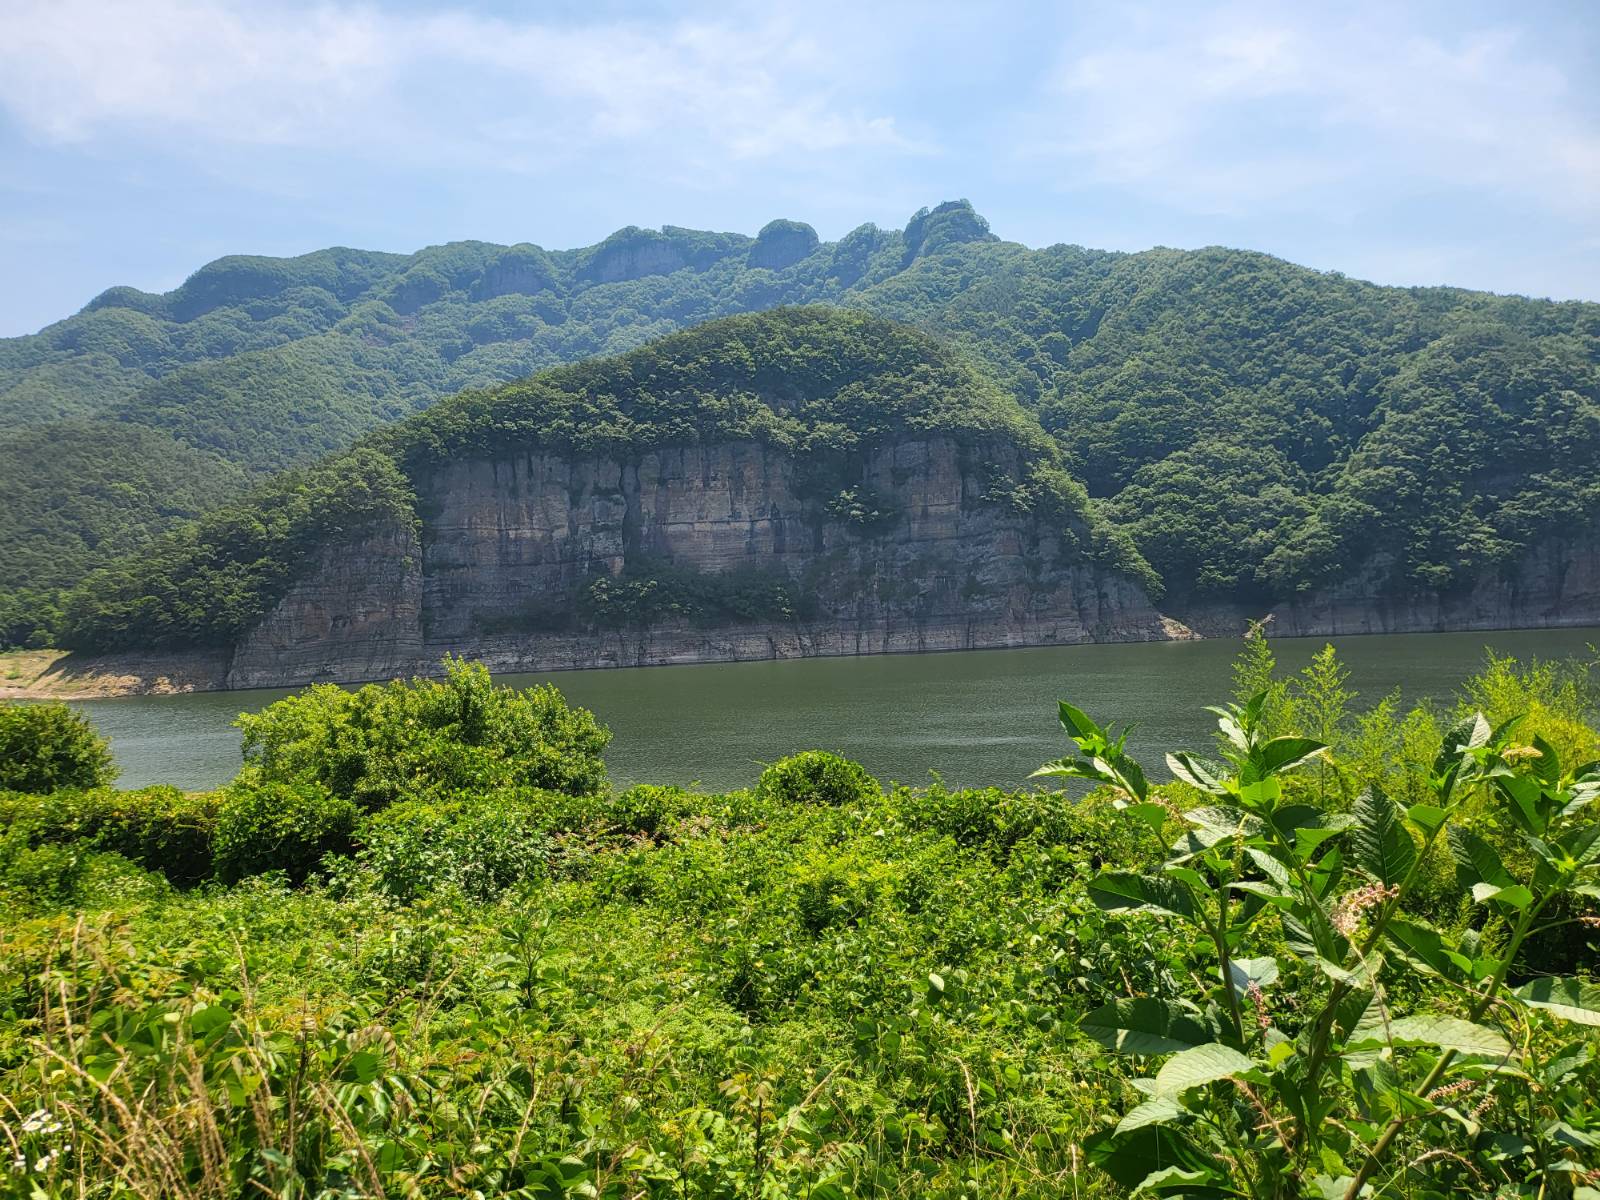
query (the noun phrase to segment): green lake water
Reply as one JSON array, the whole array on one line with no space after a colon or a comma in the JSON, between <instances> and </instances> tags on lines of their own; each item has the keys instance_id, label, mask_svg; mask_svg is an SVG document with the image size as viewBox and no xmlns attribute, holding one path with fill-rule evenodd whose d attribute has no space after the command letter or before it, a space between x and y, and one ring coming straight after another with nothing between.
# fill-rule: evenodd
<instances>
[{"instance_id":1,"label":"green lake water","mask_svg":"<svg viewBox=\"0 0 1600 1200\"><path fill-rule=\"evenodd\" d=\"M615 782L694 783L721 790L752 782L766 763L802 748L829 748L859 760L881 779L923 784L934 769L953 785L1020 785L1037 765L1070 749L1055 719L1055 701L1065 697L1099 720L1137 724L1129 745L1159 775L1162 751L1173 748L1208 749L1213 723L1202 706L1227 699L1237 640L1101 645L595 671L501 677L513 685L552 680L573 702L591 708L615 733L606 759ZM242 710L255 711L288 692L263 690L85 701L77 703L111 739L124 788L162 782L196 790L224 784L240 767L239 738L230 721ZM1274 644L1281 666L1298 669L1329 639L1336 645L1365 703L1399 687L1407 699L1449 698L1460 680L1481 665L1487 647L1522 657L1559 658L1583 654L1600 639L1600 628L1282 640Z\"/></svg>"}]
</instances>

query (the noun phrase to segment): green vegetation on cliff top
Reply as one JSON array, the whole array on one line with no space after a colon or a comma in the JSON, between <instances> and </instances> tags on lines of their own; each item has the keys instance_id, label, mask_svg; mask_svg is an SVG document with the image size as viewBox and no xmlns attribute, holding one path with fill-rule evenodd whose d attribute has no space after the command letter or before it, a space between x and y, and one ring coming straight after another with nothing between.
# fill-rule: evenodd
<instances>
[{"instance_id":1,"label":"green vegetation on cliff top","mask_svg":"<svg viewBox=\"0 0 1600 1200\"><path fill-rule=\"evenodd\" d=\"M0 516L0 639L27 640L31 617L48 634L53 592L225 497L244 494L251 476L305 463L461 389L480 389L563 363L631 349L672 330L729 314L818 301L864 309L917 326L962 348L1042 422L1061 447L1066 466L1131 534L1176 598L1263 603L1359 573L1384 590L1450 588L1511 564L1549 536L1587 536L1600 505L1590 464L1600 457L1600 305L1535 301L1445 288L1384 288L1225 248L1119 254L1060 245L1036 250L996 240L969 206L959 201L917 215L903 232L865 226L830 244L796 222L772 222L757 239L674 228L625 230L583 251L461 242L402 256L333 249L295 259L222 258L164 297L118 287L39 335L0 342L0 472L11 492ZM106 503L106 491L125 481L161 502ZM59 509L83 515L69 532L36 515ZM97 464L79 448L105 445Z\"/></svg>"}]
</instances>

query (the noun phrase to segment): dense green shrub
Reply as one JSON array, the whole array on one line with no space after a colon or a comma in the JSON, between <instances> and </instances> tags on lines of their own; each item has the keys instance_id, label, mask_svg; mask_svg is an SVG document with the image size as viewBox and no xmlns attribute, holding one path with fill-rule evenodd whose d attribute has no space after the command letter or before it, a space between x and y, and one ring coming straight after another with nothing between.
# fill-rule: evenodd
<instances>
[{"instance_id":1,"label":"dense green shrub","mask_svg":"<svg viewBox=\"0 0 1600 1200\"><path fill-rule=\"evenodd\" d=\"M220 793L185 793L173 787L157 785L127 792L104 788L82 791L62 791L43 796L0 796L0 819L26 832L35 845L85 843L97 850L113 852L163 875L179 886L191 885L209 877L212 869L213 844Z\"/></svg>"},{"instance_id":2,"label":"dense green shrub","mask_svg":"<svg viewBox=\"0 0 1600 1200\"><path fill-rule=\"evenodd\" d=\"M63 703L0 703L0 790L45 794L63 788L92 788L110 783L117 774L106 739L98 734L87 718Z\"/></svg>"},{"instance_id":3,"label":"dense green shrub","mask_svg":"<svg viewBox=\"0 0 1600 1200\"><path fill-rule=\"evenodd\" d=\"M248 876L270 872L284 872L293 883L305 880L329 854L348 854L360 812L350 799L333 795L317 782L292 783L245 781L227 790L218 815L214 845L215 872L219 879L230 884Z\"/></svg>"},{"instance_id":4,"label":"dense green shrub","mask_svg":"<svg viewBox=\"0 0 1600 1200\"><path fill-rule=\"evenodd\" d=\"M913 828L928 829L950 836L961 846L982 847L1003 856L1019 845L1067 847L1093 863L1126 857L1135 851L1136 838L1109 807L1095 799L1077 800L1060 791L1015 792L998 788L950 789L939 782L925 789L898 788L893 795L902 818Z\"/></svg>"},{"instance_id":5,"label":"dense green shrub","mask_svg":"<svg viewBox=\"0 0 1600 1200\"><path fill-rule=\"evenodd\" d=\"M857 803L877 796L880 791L879 785L860 764L830 752L811 749L778 761L765 769L758 782L757 793L761 798L785 803L841 806Z\"/></svg>"},{"instance_id":6,"label":"dense green shrub","mask_svg":"<svg viewBox=\"0 0 1600 1200\"><path fill-rule=\"evenodd\" d=\"M21 827L0 827L0 904L18 911L44 910L66 908L78 902L90 852L84 844L32 844Z\"/></svg>"},{"instance_id":7,"label":"dense green shrub","mask_svg":"<svg viewBox=\"0 0 1600 1200\"><path fill-rule=\"evenodd\" d=\"M602 753L611 735L586 709L570 707L557 689L549 685L520 690L494 685L484 665L446 658L444 680L417 679L366 686L353 692L330 685L316 686L238 719L247 771L264 782L316 784L369 810L403 798L450 797L459 792L500 788L543 788L578 795L598 793L605 781Z\"/></svg>"},{"instance_id":8,"label":"dense green shrub","mask_svg":"<svg viewBox=\"0 0 1600 1200\"><path fill-rule=\"evenodd\" d=\"M543 877L553 844L543 825L546 809L537 796L507 791L482 796L438 801L411 800L395 804L364 819L359 827L360 864L370 870L379 889L396 899L409 900L444 887L476 902L490 902L511 887Z\"/></svg>"},{"instance_id":9,"label":"dense green shrub","mask_svg":"<svg viewBox=\"0 0 1600 1200\"><path fill-rule=\"evenodd\" d=\"M622 832L653 837L662 832L668 821L691 810L696 802L691 794L675 786L636 784L609 798L603 809L605 819Z\"/></svg>"}]
</instances>

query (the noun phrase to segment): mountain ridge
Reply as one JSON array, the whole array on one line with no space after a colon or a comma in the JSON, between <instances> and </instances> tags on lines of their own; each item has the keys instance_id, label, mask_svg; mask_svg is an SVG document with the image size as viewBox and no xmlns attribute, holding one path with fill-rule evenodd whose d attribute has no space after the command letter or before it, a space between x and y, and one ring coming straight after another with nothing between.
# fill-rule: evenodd
<instances>
[{"instance_id":1,"label":"mountain ridge","mask_svg":"<svg viewBox=\"0 0 1600 1200\"><path fill-rule=\"evenodd\" d=\"M1528 551L1553 524L1589 526L1598 502L1576 464L1600 453L1591 417L1600 399L1600 304L1527 300L1449 288L1383 288L1243 250L1101 252L1062 244L1035 250L997 239L965 201L919 212L902 232L865 225L831 243L798 222L774 221L756 236L628 227L594 246L562 251L465 241L403 255L336 249L285 260L230 256L203 267L165 298L114 287L37 336L0 342L0 475L16 481L0 543L19 549L0 569L0 641L48 640L59 625L58 590L281 468L306 464L451 393L527 376L544 367L624 349L707 319L794 302L843 303L912 324L960 347L1038 417L1109 518L1128 528L1175 591L1203 599L1268 603L1356 572L1358 548L1389 554L1397 586L1447 588ZM200 487L126 487L116 463L139 456L182 464ZM1517 448L1509 478L1472 430L1482 419ZM1386 520L1377 482L1398 469L1405 506ZM1423 453L1430 437L1458 455L1442 467ZM51 517L57 510L90 514L72 529ZM162 310L189 316L163 325Z\"/></svg>"}]
</instances>

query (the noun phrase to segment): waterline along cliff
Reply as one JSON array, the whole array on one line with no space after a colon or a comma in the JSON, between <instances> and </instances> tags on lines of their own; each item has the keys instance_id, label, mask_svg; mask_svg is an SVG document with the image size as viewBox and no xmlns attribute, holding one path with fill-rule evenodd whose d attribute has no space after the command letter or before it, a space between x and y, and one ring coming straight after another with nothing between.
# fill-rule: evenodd
<instances>
[{"instance_id":1,"label":"waterline along cliff","mask_svg":"<svg viewBox=\"0 0 1600 1200\"><path fill-rule=\"evenodd\" d=\"M86 579L68 600L67 643L83 654L150 656L144 675L174 664L190 687L257 687L381 678L433 670L446 651L482 659L497 670L536 670L1234 635L1252 617L1271 614L1281 635L1584 624L1600 615L1600 551L1583 527L1541 533L1519 556L1419 584L1377 530L1353 571L1254 599L1215 600L1184 578L1164 581L1129 534L1075 477L1056 437L964 353L924 333L858 311L810 307L730 318L678 333L626 354L553 369L510 386L461 393L310 468L281 475L251 496ZM1283 545L1312 561L1319 547L1310 536Z\"/></svg>"}]
</instances>

